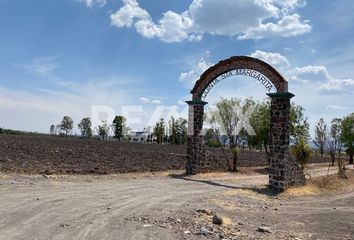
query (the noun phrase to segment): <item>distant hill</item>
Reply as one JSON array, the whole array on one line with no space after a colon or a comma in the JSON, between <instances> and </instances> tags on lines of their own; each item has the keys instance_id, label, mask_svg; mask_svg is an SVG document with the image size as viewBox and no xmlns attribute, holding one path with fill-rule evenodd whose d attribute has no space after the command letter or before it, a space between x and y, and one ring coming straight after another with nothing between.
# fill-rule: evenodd
<instances>
[{"instance_id":1,"label":"distant hill","mask_svg":"<svg viewBox=\"0 0 354 240\"><path fill-rule=\"evenodd\" d=\"M46 135L46 134L35 132L24 131L9 129L5 129L0 127L0 134L18 135Z\"/></svg>"}]
</instances>

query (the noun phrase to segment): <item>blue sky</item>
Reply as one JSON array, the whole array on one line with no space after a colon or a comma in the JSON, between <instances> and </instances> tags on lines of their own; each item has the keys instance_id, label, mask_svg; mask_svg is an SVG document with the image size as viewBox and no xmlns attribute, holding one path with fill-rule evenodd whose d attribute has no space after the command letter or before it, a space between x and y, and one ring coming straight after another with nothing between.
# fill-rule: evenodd
<instances>
[{"instance_id":1,"label":"blue sky","mask_svg":"<svg viewBox=\"0 0 354 240\"><path fill-rule=\"evenodd\" d=\"M354 111L353 95L354 91L354 2L350 0L333 1L329 0L314 1L292 0L193 0L186 1L174 0L62 0L38 1L0 0L0 126L15 129L47 132L51 123L59 123L63 115L71 115L77 124L81 118L92 115L92 106L105 106L117 114L127 114L127 109L133 109L127 117L132 119L131 124L133 129L141 129L161 116L167 118L170 114L186 116L186 107L183 101L191 99L189 92L194 82L205 69L221 60L236 55L247 55L259 58L271 64L289 80L289 90L296 95L293 101L305 107L312 129L319 118L323 117L328 122L335 117L341 117ZM211 91L206 99L211 105L221 97L236 97L243 98L251 96L257 100L264 100L266 91L261 84L252 79L238 77L228 79L218 85Z\"/></svg>"}]
</instances>

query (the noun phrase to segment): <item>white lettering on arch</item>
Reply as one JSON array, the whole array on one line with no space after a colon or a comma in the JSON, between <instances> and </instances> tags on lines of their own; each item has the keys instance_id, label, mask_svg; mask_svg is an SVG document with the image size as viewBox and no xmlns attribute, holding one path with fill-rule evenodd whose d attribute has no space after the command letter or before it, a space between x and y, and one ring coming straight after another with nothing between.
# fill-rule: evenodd
<instances>
[{"instance_id":1,"label":"white lettering on arch","mask_svg":"<svg viewBox=\"0 0 354 240\"><path fill-rule=\"evenodd\" d=\"M246 76L251 77L255 79L259 82L266 88L268 92L272 92L271 91L274 87L271 81L266 77L262 74L256 71L249 69L234 69L222 74L209 83L209 85L205 88L203 92L202 91L201 99L204 100L212 88L220 81L233 76Z\"/></svg>"}]
</instances>

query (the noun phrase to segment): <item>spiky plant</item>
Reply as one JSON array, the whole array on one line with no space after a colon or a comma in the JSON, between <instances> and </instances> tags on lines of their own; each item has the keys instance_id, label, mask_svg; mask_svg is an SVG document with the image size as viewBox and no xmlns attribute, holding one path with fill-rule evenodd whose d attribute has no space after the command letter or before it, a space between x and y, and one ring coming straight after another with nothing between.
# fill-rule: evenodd
<instances>
[{"instance_id":1,"label":"spiky plant","mask_svg":"<svg viewBox=\"0 0 354 240\"><path fill-rule=\"evenodd\" d=\"M311 150L309 146L304 139L299 139L299 141L292 147L292 151L295 156L297 161L301 166L301 167L303 171L307 163L311 156L312 151Z\"/></svg>"}]
</instances>

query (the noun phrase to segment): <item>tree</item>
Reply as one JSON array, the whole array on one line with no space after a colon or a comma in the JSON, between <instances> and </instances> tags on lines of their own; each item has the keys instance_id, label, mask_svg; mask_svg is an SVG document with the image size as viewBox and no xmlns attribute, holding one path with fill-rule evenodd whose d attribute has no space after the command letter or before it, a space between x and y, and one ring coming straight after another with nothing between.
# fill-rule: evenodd
<instances>
[{"instance_id":1,"label":"tree","mask_svg":"<svg viewBox=\"0 0 354 240\"><path fill-rule=\"evenodd\" d=\"M315 130L315 138L313 141L315 145L319 148L321 156L323 157L325 147L327 140L328 132L327 128L327 124L325 123L323 118L321 118L317 124Z\"/></svg>"},{"instance_id":2,"label":"tree","mask_svg":"<svg viewBox=\"0 0 354 240\"><path fill-rule=\"evenodd\" d=\"M92 135L92 127L91 129L92 124L91 119L88 117L85 118L84 117L78 125L79 130L80 129L81 134L83 138L90 138Z\"/></svg>"},{"instance_id":3,"label":"tree","mask_svg":"<svg viewBox=\"0 0 354 240\"><path fill-rule=\"evenodd\" d=\"M118 139L120 141L122 140L123 136L127 134L129 130L129 128L126 123L126 119L122 116L116 116L113 121L113 125L112 126L114 133L114 138Z\"/></svg>"},{"instance_id":4,"label":"tree","mask_svg":"<svg viewBox=\"0 0 354 240\"><path fill-rule=\"evenodd\" d=\"M342 121L341 128L341 134L340 139L343 144L346 148L346 152L350 159L349 160L349 164L353 164L354 146L354 113L352 113L344 118Z\"/></svg>"},{"instance_id":5,"label":"tree","mask_svg":"<svg viewBox=\"0 0 354 240\"><path fill-rule=\"evenodd\" d=\"M204 139L205 144L210 147L219 147L219 143L217 137L216 138L217 134L216 135L213 128L210 128L205 130Z\"/></svg>"},{"instance_id":6,"label":"tree","mask_svg":"<svg viewBox=\"0 0 354 240\"><path fill-rule=\"evenodd\" d=\"M248 122L252 108L254 107L255 103L252 99L246 99L243 103L240 99L232 98L230 99L222 99L216 103L216 108L208 112L206 119L207 122L213 130L216 136L215 137L218 141L222 150L226 156L223 146L220 141L221 134L222 135L226 136L228 141L230 150L233 156L233 160L232 169L228 158L227 161L229 169L230 170L237 172L237 166L239 154L238 148L243 136L247 135L249 133L253 135L254 133Z\"/></svg>"},{"instance_id":7,"label":"tree","mask_svg":"<svg viewBox=\"0 0 354 240\"><path fill-rule=\"evenodd\" d=\"M309 126L308 119L304 114L304 108L301 106L294 104L296 103L291 103L290 116L289 115L290 127L290 140L294 143L296 144L301 139L307 142L308 141L310 137L309 130Z\"/></svg>"},{"instance_id":8,"label":"tree","mask_svg":"<svg viewBox=\"0 0 354 240\"><path fill-rule=\"evenodd\" d=\"M159 122L157 122L153 130L153 135L156 137L157 143L161 144L162 143L163 143L165 136L165 123L163 118L161 118Z\"/></svg>"},{"instance_id":9,"label":"tree","mask_svg":"<svg viewBox=\"0 0 354 240\"><path fill-rule=\"evenodd\" d=\"M340 143L341 129L342 120L338 118L336 118L331 121L331 128L329 134L327 143L332 162L332 166L334 166L334 164L336 157L337 153L340 154L342 146L341 141Z\"/></svg>"},{"instance_id":10,"label":"tree","mask_svg":"<svg viewBox=\"0 0 354 240\"><path fill-rule=\"evenodd\" d=\"M256 134L257 135L249 135L248 138L248 143L250 147L255 147L260 149L264 148L265 152L266 152L267 158L268 163L270 163L270 152L269 148L270 140L270 107L271 107L269 99L259 104L257 104L257 105L254 112L252 114L250 120L250 122Z\"/></svg>"},{"instance_id":11,"label":"tree","mask_svg":"<svg viewBox=\"0 0 354 240\"><path fill-rule=\"evenodd\" d=\"M60 135L61 133L61 124L56 124L55 127L55 135Z\"/></svg>"},{"instance_id":12,"label":"tree","mask_svg":"<svg viewBox=\"0 0 354 240\"><path fill-rule=\"evenodd\" d=\"M65 132L66 135L72 131L74 122L73 122L72 118L68 116L64 116L62 121L60 125L60 129Z\"/></svg>"},{"instance_id":13,"label":"tree","mask_svg":"<svg viewBox=\"0 0 354 240\"><path fill-rule=\"evenodd\" d=\"M271 109L271 103L269 99L257 104L250 118L250 122L255 132L255 135L248 135L247 140L250 147L262 148L266 151L267 159L268 163L270 163L270 152L269 148L270 140L270 135L271 115L270 117ZM307 119L304 115L304 108L293 103L292 102L290 110L289 122L290 126L290 138L295 144L301 139L308 140L310 135L309 132L309 125Z\"/></svg>"},{"instance_id":14,"label":"tree","mask_svg":"<svg viewBox=\"0 0 354 240\"><path fill-rule=\"evenodd\" d=\"M186 144L187 140L187 120L183 118L180 118L176 120L172 116L169 122L170 134L170 141L172 144L176 144L178 145L182 144Z\"/></svg>"},{"instance_id":15,"label":"tree","mask_svg":"<svg viewBox=\"0 0 354 240\"><path fill-rule=\"evenodd\" d=\"M153 141L152 128L150 126L146 126L145 128L144 126L143 133L144 133L148 136L147 137L146 141L149 143Z\"/></svg>"},{"instance_id":16,"label":"tree","mask_svg":"<svg viewBox=\"0 0 354 240\"><path fill-rule=\"evenodd\" d=\"M297 161L301 166L301 168L303 171L307 163L311 156L311 150L305 139L299 139L297 143L293 146L292 147L293 154L295 155Z\"/></svg>"},{"instance_id":17,"label":"tree","mask_svg":"<svg viewBox=\"0 0 354 240\"><path fill-rule=\"evenodd\" d=\"M107 137L109 132L110 126L106 123L108 122L104 120L103 122L102 120L102 125L98 125L98 134L102 139L103 137L103 139Z\"/></svg>"},{"instance_id":18,"label":"tree","mask_svg":"<svg viewBox=\"0 0 354 240\"><path fill-rule=\"evenodd\" d=\"M55 126L53 123L50 127L50 134L53 135L55 134Z\"/></svg>"}]
</instances>

